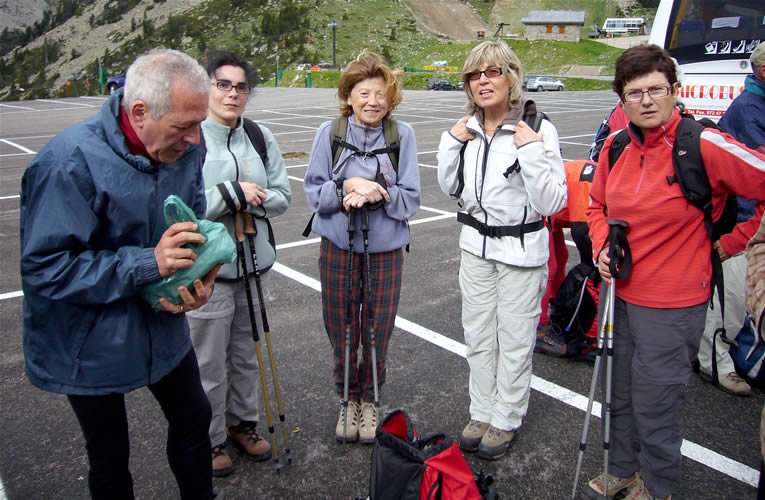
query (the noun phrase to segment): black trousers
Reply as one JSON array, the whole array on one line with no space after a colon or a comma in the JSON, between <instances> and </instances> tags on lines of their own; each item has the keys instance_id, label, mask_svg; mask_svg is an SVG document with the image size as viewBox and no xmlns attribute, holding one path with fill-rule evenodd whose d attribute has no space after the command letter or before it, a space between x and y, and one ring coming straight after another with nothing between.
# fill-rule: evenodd
<instances>
[{"instance_id":1,"label":"black trousers","mask_svg":"<svg viewBox=\"0 0 765 500\"><path fill-rule=\"evenodd\" d=\"M214 499L212 483L211 458L211 446L208 433L211 417L211 407L202 388L195 352L191 349L177 367L158 382L148 387L160 405L168 422L168 429L166 450L169 464L179 486L182 499ZM89 396L69 395L68 398L83 431L90 466L88 479L90 492L93 499L121 500L134 498L132 478L129 469L129 458L130 448L124 394L113 394Z\"/></svg>"}]
</instances>

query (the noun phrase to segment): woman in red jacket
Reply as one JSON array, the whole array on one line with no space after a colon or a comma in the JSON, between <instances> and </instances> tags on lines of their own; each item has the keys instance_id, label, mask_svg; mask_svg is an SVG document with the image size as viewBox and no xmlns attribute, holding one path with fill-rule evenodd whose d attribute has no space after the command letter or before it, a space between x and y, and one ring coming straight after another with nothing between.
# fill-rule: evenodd
<instances>
[{"instance_id":1,"label":"woman in red jacket","mask_svg":"<svg viewBox=\"0 0 765 500\"><path fill-rule=\"evenodd\" d=\"M678 89L675 65L667 52L653 44L630 48L617 59L613 88L623 101L631 140L612 167L608 165L612 137L605 143L591 191L592 201L587 213L595 258L604 281L610 283L607 251L608 219L622 219L629 224L626 235L632 255L632 270L628 277L618 280L614 308L614 343L610 430L609 477L601 475L589 482L588 493L613 495L628 488L630 499L666 497L676 492L679 487L685 389L692 372L691 363L698 349L711 292L711 244L701 212L683 196L678 181L670 184L667 179L674 175L672 150L681 116L675 105ZM714 219L721 214L726 192L762 201L765 191L765 157L715 129L706 129L701 133L700 152L713 192Z\"/></svg>"}]
</instances>

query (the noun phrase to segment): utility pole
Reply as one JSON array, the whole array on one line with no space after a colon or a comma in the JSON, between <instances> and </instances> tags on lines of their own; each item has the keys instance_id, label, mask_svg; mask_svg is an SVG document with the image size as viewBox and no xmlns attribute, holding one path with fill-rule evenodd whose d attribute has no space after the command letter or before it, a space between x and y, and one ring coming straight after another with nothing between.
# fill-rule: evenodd
<instances>
[{"instance_id":1,"label":"utility pole","mask_svg":"<svg viewBox=\"0 0 765 500\"><path fill-rule=\"evenodd\" d=\"M337 23L334 19L329 23L328 27L332 28L332 34L333 38L332 45L332 63L333 67L336 67L336 33Z\"/></svg>"}]
</instances>

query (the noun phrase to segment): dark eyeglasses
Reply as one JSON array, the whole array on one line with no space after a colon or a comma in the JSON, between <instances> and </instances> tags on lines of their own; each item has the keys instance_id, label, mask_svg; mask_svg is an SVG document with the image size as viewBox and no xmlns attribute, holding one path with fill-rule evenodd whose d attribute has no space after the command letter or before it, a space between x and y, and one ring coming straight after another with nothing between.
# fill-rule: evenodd
<instances>
[{"instance_id":1,"label":"dark eyeglasses","mask_svg":"<svg viewBox=\"0 0 765 500\"><path fill-rule=\"evenodd\" d=\"M213 84L220 90L226 92L230 92L233 87L237 93L242 94L248 94L252 91L248 83L244 82L234 85L231 81L227 80L218 80Z\"/></svg>"},{"instance_id":2,"label":"dark eyeglasses","mask_svg":"<svg viewBox=\"0 0 765 500\"><path fill-rule=\"evenodd\" d=\"M503 69L498 67L490 67L482 71L477 71L471 72L467 74L468 79L472 81L479 80L481 77L481 75L485 75L488 79L497 78L503 74Z\"/></svg>"},{"instance_id":3,"label":"dark eyeglasses","mask_svg":"<svg viewBox=\"0 0 765 500\"><path fill-rule=\"evenodd\" d=\"M644 94L648 94L653 99L657 99L664 98L670 95L672 87L663 85L661 86L653 86L644 91L645 90L636 89L625 92L622 97L625 102L635 103L642 102Z\"/></svg>"}]
</instances>

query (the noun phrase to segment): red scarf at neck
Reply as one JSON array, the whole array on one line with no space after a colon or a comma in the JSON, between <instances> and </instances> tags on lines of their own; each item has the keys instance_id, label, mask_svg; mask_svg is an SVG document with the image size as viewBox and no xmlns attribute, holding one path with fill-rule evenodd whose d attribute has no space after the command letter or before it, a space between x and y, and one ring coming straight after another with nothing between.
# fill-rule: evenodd
<instances>
[{"instance_id":1,"label":"red scarf at neck","mask_svg":"<svg viewBox=\"0 0 765 500\"><path fill-rule=\"evenodd\" d=\"M125 137L130 153L147 157L154 163L154 161L150 156L145 146L139 138L130 122L127 114L123 107L120 105L119 126L120 130L122 131Z\"/></svg>"}]
</instances>

